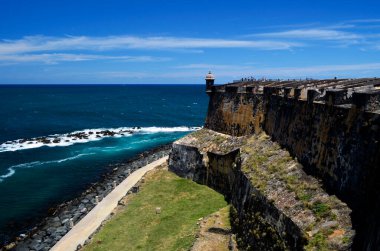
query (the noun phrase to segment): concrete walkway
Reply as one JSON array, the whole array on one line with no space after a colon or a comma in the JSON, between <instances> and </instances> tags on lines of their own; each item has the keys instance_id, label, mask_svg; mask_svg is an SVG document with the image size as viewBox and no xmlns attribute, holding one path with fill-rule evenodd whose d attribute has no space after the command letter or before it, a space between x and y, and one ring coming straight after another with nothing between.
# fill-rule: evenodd
<instances>
[{"instance_id":1,"label":"concrete walkway","mask_svg":"<svg viewBox=\"0 0 380 251\"><path fill-rule=\"evenodd\" d=\"M52 247L51 251L72 251L76 250L78 245L83 245L86 240L96 231L101 224L110 214L116 207L118 203L126 194L142 177L145 173L166 162L169 156L165 156L135 171L129 176L121 183L101 201L82 219L64 236Z\"/></svg>"}]
</instances>

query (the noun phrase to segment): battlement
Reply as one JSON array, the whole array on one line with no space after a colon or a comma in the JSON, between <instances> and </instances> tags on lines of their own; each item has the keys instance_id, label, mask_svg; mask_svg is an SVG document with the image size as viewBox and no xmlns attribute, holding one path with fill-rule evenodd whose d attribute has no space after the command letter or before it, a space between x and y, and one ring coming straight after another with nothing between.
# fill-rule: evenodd
<instances>
[{"instance_id":1,"label":"battlement","mask_svg":"<svg viewBox=\"0 0 380 251\"><path fill-rule=\"evenodd\" d=\"M316 80L300 80L290 81L268 80L255 80L229 83L224 85L214 86L206 92L210 95L214 93L228 93L251 94L255 94L267 96L274 95L283 97L287 99L303 100L309 103L317 102L329 105L345 105L348 107L354 106L354 107L373 112L380 112L380 78L363 78L361 79L338 79Z\"/></svg>"}]
</instances>

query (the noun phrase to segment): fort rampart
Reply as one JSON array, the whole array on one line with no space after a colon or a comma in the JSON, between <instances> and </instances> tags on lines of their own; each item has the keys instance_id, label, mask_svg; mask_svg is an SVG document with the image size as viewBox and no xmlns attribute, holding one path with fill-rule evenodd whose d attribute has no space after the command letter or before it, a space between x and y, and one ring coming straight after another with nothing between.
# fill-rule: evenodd
<instances>
[{"instance_id":1,"label":"fort rampart","mask_svg":"<svg viewBox=\"0 0 380 251\"><path fill-rule=\"evenodd\" d=\"M235 136L241 136L265 131L272 139L290 152L303 166L306 172L322 180L327 192L336 195L343 201L347 203L353 211L352 218L353 226L356 231L355 249L362 250L373 250L380 245L380 122L380 79L357 79L351 80L333 79L331 80L284 81L251 81L211 87L207 91L210 98L205 127L215 131Z\"/></svg>"}]
</instances>

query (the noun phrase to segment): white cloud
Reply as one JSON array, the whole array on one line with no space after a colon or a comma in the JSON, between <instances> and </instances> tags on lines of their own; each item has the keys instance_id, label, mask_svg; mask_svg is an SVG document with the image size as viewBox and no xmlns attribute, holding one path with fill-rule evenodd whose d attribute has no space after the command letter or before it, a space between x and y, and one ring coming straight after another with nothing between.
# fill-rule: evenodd
<instances>
[{"instance_id":1,"label":"white cloud","mask_svg":"<svg viewBox=\"0 0 380 251\"><path fill-rule=\"evenodd\" d=\"M366 50L371 50L376 49L377 39L380 35L380 19L359 19L357 20L350 20L328 25L314 24L283 26L274 27L275 31L257 33L246 35L245 37L266 39L275 40L279 39L283 41L301 42L306 46L312 46L340 48L346 48L350 46L355 46L362 51L364 46Z\"/></svg>"},{"instance_id":2,"label":"white cloud","mask_svg":"<svg viewBox=\"0 0 380 251\"><path fill-rule=\"evenodd\" d=\"M88 54L79 54L57 53L52 53L50 54L22 54L4 55L0 54L0 62L15 63L40 62L48 64L54 64L60 62L77 62L81 61L102 60L114 60L126 62L145 62L164 61L171 60L168 58L163 58L147 56L111 56Z\"/></svg>"},{"instance_id":3,"label":"white cloud","mask_svg":"<svg viewBox=\"0 0 380 251\"><path fill-rule=\"evenodd\" d=\"M363 37L357 34L330 29L315 28L313 29L296 29L284 31L277 32L267 33L256 34L256 36L264 37L279 38L303 39L328 40L345 40L360 39Z\"/></svg>"},{"instance_id":4,"label":"white cloud","mask_svg":"<svg viewBox=\"0 0 380 251\"><path fill-rule=\"evenodd\" d=\"M380 19L357 19L353 20L351 20L344 22L347 23L380 23Z\"/></svg>"},{"instance_id":5,"label":"white cloud","mask_svg":"<svg viewBox=\"0 0 380 251\"><path fill-rule=\"evenodd\" d=\"M15 54L47 51L86 50L90 50L105 51L119 49L148 49L152 50L163 49L192 49L215 48L251 48L263 50L286 50L295 47L302 46L302 44L298 43L264 40L255 41L249 40L218 39L198 38L161 37L147 37L125 36L116 36L94 37L80 36L60 37L30 36L17 40L2 40L0 43L0 54Z\"/></svg>"},{"instance_id":6,"label":"white cloud","mask_svg":"<svg viewBox=\"0 0 380 251\"><path fill-rule=\"evenodd\" d=\"M299 42L306 46L321 47L345 48L353 46L359 47L360 51L364 45L369 51L374 49L380 34L380 19L368 19L366 20L353 20L325 26L320 25L318 26L282 29L275 31L261 33L257 33L246 35L245 37L260 39L278 40L285 41Z\"/></svg>"},{"instance_id":7,"label":"white cloud","mask_svg":"<svg viewBox=\"0 0 380 251\"><path fill-rule=\"evenodd\" d=\"M250 48L262 50L287 50L297 46L301 46L301 44L288 42L274 41L262 41L242 40L220 39L194 38L164 37L148 37L126 36L109 36L99 37L77 36L54 37L40 36L29 36L14 40L4 39L0 41L0 63L13 63L41 62L50 64L67 61L111 60L116 60L137 62L164 61L171 60L168 58L162 58L147 56L122 56L96 55L100 53L140 49L149 50L167 50L175 52L180 52L203 53L202 49L211 48ZM96 52L95 55L86 53L87 52Z\"/></svg>"}]
</instances>

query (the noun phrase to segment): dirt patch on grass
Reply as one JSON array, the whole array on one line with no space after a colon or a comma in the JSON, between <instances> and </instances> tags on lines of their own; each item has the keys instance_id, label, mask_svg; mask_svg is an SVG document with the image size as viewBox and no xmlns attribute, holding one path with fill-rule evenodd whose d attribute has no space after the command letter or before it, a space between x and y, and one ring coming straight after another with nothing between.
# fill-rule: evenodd
<instances>
[{"instance_id":1,"label":"dirt patch on grass","mask_svg":"<svg viewBox=\"0 0 380 251\"><path fill-rule=\"evenodd\" d=\"M230 207L228 206L204 218L199 219L198 223L199 225L199 231L198 236L196 241L190 251L228 251L232 250L237 251L236 245L231 231L230 220L229 222Z\"/></svg>"}]
</instances>

